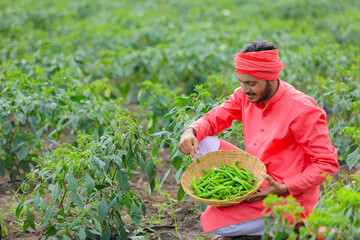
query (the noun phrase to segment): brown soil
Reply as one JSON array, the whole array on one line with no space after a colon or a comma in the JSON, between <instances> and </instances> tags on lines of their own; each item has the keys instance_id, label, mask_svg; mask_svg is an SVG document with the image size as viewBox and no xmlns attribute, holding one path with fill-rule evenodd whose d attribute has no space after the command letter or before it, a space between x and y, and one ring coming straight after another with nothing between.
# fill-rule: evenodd
<instances>
[{"instance_id":1,"label":"brown soil","mask_svg":"<svg viewBox=\"0 0 360 240\"><path fill-rule=\"evenodd\" d=\"M175 179L176 170L173 170L164 183L163 187L160 192L155 189L153 193L149 195L147 175L142 173L135 176L132 180L132 190L137 192L142 198L146 204L149 215L143 218L141 225L146 236L151 240L177 240L182 239L186 240L199 239L208 240L215 234L203 234L200 219L200 214L199 204L191 198L180 202L176 201L177 197L177 193L179 186ZM31 240L40 240L44 233L43 229L36 232L31 229L24 233L22 233L16 229L17 223L16 217L14 213L16 206L13 202L13 192L20 186L20 182L13 182L0 185L0 213L5 214L5 225L8 230L8 235L2 239L11 240L18 240L22 239ZM160 151L159 159L163 159L157 165L157 179L159 183L170 167L170 154L167 148ZM344 164L334 178L340 179L342 174L359 174L360 172L358 167L349 170ZM123 220L128 222L127 228L134 232L135 228L128 217ZM5 178L0 178L0 183L10 180L7 175ZM150 228L153 232L147 231L146 228Z\"/></svg>"}]
</instances>

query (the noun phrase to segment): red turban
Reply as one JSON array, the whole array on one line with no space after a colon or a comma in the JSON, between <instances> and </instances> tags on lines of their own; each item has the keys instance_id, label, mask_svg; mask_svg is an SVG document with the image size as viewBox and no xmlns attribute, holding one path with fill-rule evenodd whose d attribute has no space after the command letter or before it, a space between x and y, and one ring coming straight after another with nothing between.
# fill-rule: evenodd
<instances>
[{"instance_id":1,"label":"red turban","mask_svg":"<svg viewBox=\"0 0 360 240\"><path fill-rule=\"evenodd\" d=\"M267 50L263 51L243 53L237 53L234 60L235 64L236 72L238 74L249 74L253 77L257 79L266 80L276 80L279 76L280 71L284 69L285 64L279 59L278 52L277 50Z\"/></svg>"}]
</instances>

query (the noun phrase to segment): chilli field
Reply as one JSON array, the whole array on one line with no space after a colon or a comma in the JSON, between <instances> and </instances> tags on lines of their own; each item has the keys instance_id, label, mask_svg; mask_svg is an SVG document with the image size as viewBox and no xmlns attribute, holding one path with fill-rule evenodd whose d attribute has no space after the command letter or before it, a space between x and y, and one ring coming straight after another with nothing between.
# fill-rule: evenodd
<instances>
[{"instance_id":1,"label":"chilli field","mask_svg":"<svg viewBox=\"0 0 360 240\"><path fill-rule=\"evenodd\" d=\"M59 239L94 240L127 239L140 240L211 239L212 233L203 234L199 216L206 206L189 197L181 187L180 178L192 160L177 149L181 135L189 125L228 97L239 84L234 70L233 57L244 45L255 40L265 40L275 43L285 67L279 77L315 99L326 112L331 141L337 150L340 168L337 174L322 185L318 206L297 232L291 224L285 222L275 233L267 232L274 239L319 239L318 228L326 225L321 239L360 239L360 0L292 0L253 0L225 1L193 0L74 0L2 0L0 7L0 239ZM303 209L291 198L268 197L265 203L276 207L274 213L276 223L289 213L296 219ZM218 135L245 150L241 122L234 122L232 126Z\"/></svg>"}]
</instances>

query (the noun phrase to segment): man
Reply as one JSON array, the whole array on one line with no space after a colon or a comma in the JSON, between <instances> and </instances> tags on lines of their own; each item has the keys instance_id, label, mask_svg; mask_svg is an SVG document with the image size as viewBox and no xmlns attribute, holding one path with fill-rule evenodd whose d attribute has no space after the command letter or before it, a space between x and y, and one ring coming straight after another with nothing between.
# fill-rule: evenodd
<instances>
[{"instance_id":1,"label":"man","mask_svg":"<svg viewBox=\"0 0 360 240\"><path fill-rule=\"evenodd\" d=\"M235 67L240 86L226 101L189 126L182 136L178 148L184 154L190 154L194 159L211 151L230 149L240 149L224 140L212 137L231 126L233 120L243 121L244 140L247 152L259 158L266 166L268 173L264 175L265 179L260 191L249 197L247 201L234 206L226 207L218 207L208 206L201 216L201 220L204 232L214 232L220 235L212 239L228 240L240 235L262 235L264 231L264 220L262 215L263 205L263 199L270 194L285 195L291 194L305 208L304 219L312 211L318 200L319 187L325 180L321 174L333 175L338 171L337 154L336 150L332 145L329 138L325 112L317 104L314 99L298 91L291 85L279 79L279 72L284 69L284 64L279 58L277 48L273 43L264 41L255 41L245 46L235 57Z\"/></svg>"}]
</instances>

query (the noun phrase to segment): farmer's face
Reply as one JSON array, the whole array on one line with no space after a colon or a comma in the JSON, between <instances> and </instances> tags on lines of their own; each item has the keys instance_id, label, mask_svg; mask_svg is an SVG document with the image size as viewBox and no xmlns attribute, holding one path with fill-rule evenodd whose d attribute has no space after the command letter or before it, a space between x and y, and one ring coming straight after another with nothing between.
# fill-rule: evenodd
<instances>
[{"instance_id":1,"label":"farmer's face","mask_svg":"<svg viewBox=\"0 0 360 240\"><path fill-rule=\"evenodd\" d=\"M268 104L267 103L275 93L277 89L274 89L274 83L278 81L274 81L260 80L253 77L249 74L237 74L237 76L240 82L240 86L242 87L242 91L246 94L250 102L255 103L257 103L263 101L264 105Z\"/></svg>"}]
</instances>

